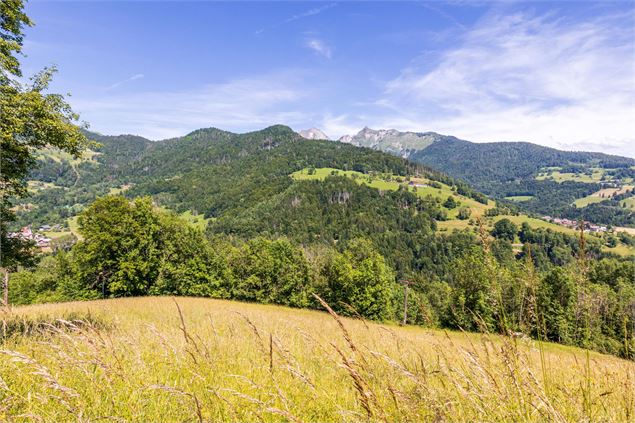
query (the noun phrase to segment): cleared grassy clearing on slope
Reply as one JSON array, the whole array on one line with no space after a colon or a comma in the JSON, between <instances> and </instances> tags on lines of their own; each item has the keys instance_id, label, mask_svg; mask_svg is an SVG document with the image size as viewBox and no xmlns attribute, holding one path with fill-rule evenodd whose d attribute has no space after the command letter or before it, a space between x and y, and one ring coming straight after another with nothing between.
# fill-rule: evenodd
<instances>
[{"instance_id":1,"label":"cleared grassy clearing on slope","mask_svg":"<svg viewBox=\"0 0 635 423\"><path fill-rule=\"evenodd\" d=\"M108 195L119 195L131 188L133 186L130 184L126 184L119 187L111 187L109 190Z\"/></svg>"},{"instance_id":2,"label":"cleared grassy clearing on slope","mask_svg":"<svg viewBox=\"0 0 635 423\"><path fill-rule=\"evenodd\" d=\"M440 189L427 185L432 182L425 178L421 178L411 177L408 182L404 179L400 182L396 180L387 180L388 175L369 175L354 171L347 171L331 168L316 168L313 174L309 174L309 169L305 169L295 172L289 176L296 180L322 180L334 174L351 177L357 182L366 184L370 187L382 190L398 190L400 186L407 189L423 198L429 195L440 199L444 201L450 196L454 196L461 204L453 209L448 211L448 218L451 220L455 219L461 207L468 207L471 211L471 216L480 216L489 208L494 207L495 203L490 200L487 206L474 200L460 195L453 191L448 185L436 182L440 185ZM409 181L416 185L413 186L409 185ZM396 179L401 177L391 177Z\"/></svg>"},{"instance_id":3,"label":"cleared grassy clearing on slope","mask_svg":"<svg viewBox=\"0 0 635 423\"><path fill-rule=\"evenodd\" d=\"M519 227L525 222L534 228L541 228L550 229L559 232L570 234L577 234L575 230L539 219L534 218L524 215L515 216L511 215L501 215L484 219L485 228L491 229L496 222L502 219L507 219L511 221ZM451 220L449 221L437 222L437 226L441 228L446 228L450 230L455 229L463 229L470 226L468 220Z\"/></svg>"},{"instance_id":4,"label":"cleared grassy clearing on slope","mask_svg":"<svg viewBox=\"0 0 635 423\"><path fill-rule=\"evenodd\" d=\"M91 162L96 164L98 163L95 159L95 157L102 154L93 150L87 149L83 151L81 157L77 158L68 153L55 148L44 148L39 155L44 158L49 158L53 160L58 163L69 162L72 166L76 166L83 162Z\"/></svg>"},{"instance_id":5,"label":"cleared grassy clearing on slope","mask_svg":"<svg viewBox=\"0 0 635 423\"><path fill-rule=\"evenodd\" d=\"M522 196L509 196L504 198L507 200L517 202L522 202L529 201L535 197L530 195L529 195L526 195Z\"/></svg>"},{"instance_id":6,"label":"cleared grassy clearing on slope","mask_svg":"<svg viewBox=\"0 0 635 423\"><path fill-rule=\"evenodd\" d=\"M180 214L179 216L187 221L192 226L203 231L205 230L210 219L206 219L203 214L194 214L189 210Z\"/></svg>"},{"instance_id":7,"label":"cleared grassy clearing on slope","mask_svg":"<svg viewBox=\"0 0 635 423\"><path fill-rule=\"evenodd\" d=\"M67 190L69 188L61 186L48 182L39 181L33 180L31 180L27 182L28 186L28 191L32 193L34 193L43 190L50 189L54 189L54 188Z\"/></svg>"},{"instance_id":8,"label":"cleared grassy clearing on slope","mask_svg":"<svg viewBox=\"0 0 635 423\"><path fill-rule=\"evenodd\" d=\"M462 230L471 227L469 220L464 220L454 219L456 220L438 221L436 223L438 229L451 232L453 230Z\"/></svg>"},{"instance_id":9,"label":"cleared grassy clearing on slope","mask_svg":"<svg viewBox=\"0 0 635 423\"><path fill-rule=\"evenodd\" d=\"M598 191L585 197L575 200L574 203L578 208L584 207L590 204L597 203L610 199L613 196L622 194L634 188L634 186L630 185L625 185L619 188L605 188Z\"/></svg>"},{"instance_id":10,"label":"cleared grassy clearing on slope","mask_svg":"<svg viewBox=\"0 0 635 423\"><path fill-rule=\"evenodd\" d=\"M561 167L551 167L541 170L535 179L538 180L553 180L556 182L561 182L570 181L588 183L596 183L601 181L606 172L615 169L606 169L598 167L593 167L589 169L593 172L591 175L580 173L561 172ZM609 175L609 180L612 179Z\"/></svg>"},{"instance_id":11,"label":"cleared grassy clearing on slope","mask_svg":"<svg viewBox=\"0 0 635 423\"><path fill-rule=\"evenodd\" d=\"M622 205L627 208L631 209L635 209L635 196L632 196L622 201Z\"/></svg>"},{"instance_id":12,"label":"cleared grassy clearing on slope","mask_svg":"<svg viewBox=\"0 0 635 423\"><path fill-rule=\"evenodd\" d=\"M626 421L633 418L635 395L635 363L569 347L524 340L373 324L347 319L337 321L326 313L206 299L177 298L182 314L171 299L149 297L33 306L14 309L16 315L33 317L42 314L52 317L82 312L109 329L78 324L76 329L52 331L43 337L13 338L0 347L0 376L7 388L0 390L4 417L10 419L20 415L48 421L111 419L137 421L491 421Z\"/></svg>"},{"instance_id":13,"label":"cleared grassy clearing on slope","mask_svg":"<svg viewBox=\"0 0 635 423\"><path fill-rule=\"evenodd\" d=\"M542 228L564 233L571 235L578 235L577 231L573 229L542 220L525 216L500 215L493 218L485 218L484 225L488 230L492 229L494 224L499 220L504 219L508 219L519 227L525 222L529 224L532 228ZM470 224L468 220L450 220L437 222L437 228L444 231L461 230L471 228L476 232L476 226ZM603 251L625 256L635 256L635 248L627 245L621 244L611 248L606 246L601 247ZM587 233L586 237L598 237L591 233ZM629 228L622 228L631 230L635 233L635 229ZM520 242L517 238L515 242Z\"/></svg>"},{"instance_id":14,"label":"cleared grassy clearing on slope","mask_svg":"<svg viewBox=\"0 0 635 423\"><path fill-rule=\"evenodd\" d=\"M635 248L620 243L617 246L613 247L603 246L603 251L609 252L623 256L635 256Z\"/></svg>"},{"instance_id":15,"label":"cleared grassy clearing on slope","mask_svg":"<svg viewBox=\"0 0 635 423\"><path fill-rule=\"evenodd\" d=\"M635 235L635 228L623 227L616 227L613 229L617 232L625 232L631 235Z\"/></svg>"},{"instance_id":16,"label":"cleared grassy clearing on slope","mask_svg":"<svg viewBox=\"0 0 635 423\"><path fill-rule=\"evenodd\" d=\"M576 230L549 222L543 220L521 215L519 216L501 215L493 218L493 223L494 223L504 218L508 219L519 227L525 222L529 224L532 228L541 228L550 229L557 232L560 232L574 235L578 233Z\"/></svg>"}]
</instances>

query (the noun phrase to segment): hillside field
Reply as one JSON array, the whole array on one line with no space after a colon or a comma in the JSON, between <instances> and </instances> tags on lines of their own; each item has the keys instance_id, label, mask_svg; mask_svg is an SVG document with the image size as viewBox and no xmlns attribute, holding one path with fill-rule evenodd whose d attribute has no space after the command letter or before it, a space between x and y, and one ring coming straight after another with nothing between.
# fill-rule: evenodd
<instances>
[{"instance_id":1,"label":"hillside field","mask_svg":"<svg viewBox=\"0 0 635 423\"><path fill-rule=\"evenodd\" d=\"M389 190L394 191L398 190L400 186L414 192L420 197L430 196L445 201L448 197L453 196L460 202L460 205L453 209L448 211L448 217L451 221L457 217L460 207L465 207L469 208L471 212L471 216L480 216L489 208L493 208L495 204L491 199L487 205L478 202L470 198L460 195L453 191L451 187L442 183L436 182L441 188L437 188L427 185L432 182L425 178L419 178L413 177L408 180L390 175L369 175L354 171L348 171L332 168L317 168L311 175L308 169L303 169L292 174L291 177L296 180L323 180L328 176L336 174L337 175L350 177L360 184L364 183L370 187L382 190ZM412 182L416 186L410 186L408 182Z\"/></svg>"},{"instance_id":2,"label":"hillside field","mask_svg":"<svg viewBox=\"0 0 635 423\"><path fill-rule=\"evenodd\" d=\"M635 196L633 196L628 198L622 202L623 207L630 209L635 209Z\"/></svg>"},{"instance_id":3,"label":"hillside field","mask_svg":"<svg viewBox=\"0 0 635 423\"><path fill-rule=\"evenodd\" d=\"M574 203L577 207L585 207L590 204L597 203L610 199L613 196L622 194L634 188L634 186L630 185L625 185L619 188L605 188L598 191L588 196L575 200ZM629 197L626 201L634 197Z\"/></svg>"},{"instance_id":4,"label":"hillside field","mask_svg":"<svg viewBox=\"0 0 635 423\"><path fill-rule=\"evenodd\" d=\"M507 200L517 202L523 202L528 201L534 198L534 196L528 195L521 195L517 196L508 196L504 198Z\"/></svg>"},{"instance_id":5,"label":"hillside field","mask_svg":"<svg viewBox=\"0 0 635 423\"><path fill-rule=\"evenodd\" d=\"M607 170L614 170L612 169L605 169L597 167L591 167L589 170L591 171L591 175L581 173L561 172L561 167L552 167L548 168L542 169L540 173L536 176L535 180L553 180L557 182L572 181L578 182L593 183L601 181L603 176L605 176Z\"/></svg>"},{"instance_id":6,"label":"hillside field","mask_svg":"<svg viewBox=\"0 0 635 423\"><path fill-rule=\"evenodd\" d=\"M5 337L0 353L0 419L22 418L45 421L92 420L163 421L579 421L632 421L635 402L635 363L574 348L496 336L446 332L413 327L404 328L349 319L336 319L328 313L208 299L149 297L17 307L3 318L9 331L20 321L49 321L55 325L42 328L38 335ZM92 323L67 321L83 317Z\"/></svg>"}]
</instances>

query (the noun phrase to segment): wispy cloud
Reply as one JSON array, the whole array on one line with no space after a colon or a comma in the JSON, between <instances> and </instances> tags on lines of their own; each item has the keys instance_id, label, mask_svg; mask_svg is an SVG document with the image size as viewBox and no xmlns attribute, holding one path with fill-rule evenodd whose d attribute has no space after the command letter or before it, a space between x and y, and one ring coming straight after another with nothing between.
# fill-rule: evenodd
<instances>
[{"instance_id":1,"label":"wispy cloud","mask_svg":"<svg viewBox=\"0 0 635 423\"><path fill-rule=\"evenodd\" d=\"M307 10L304 12L291 16L287 18L280 24L274 24L267 28L260 28L254 32L255 35L259 35L263 33L268 29L272 29L284 24L290 23L298 20L318 15L323 12L327 10L337 6L337 3L331 3L325 5Z\"/></svg>"},{"instance_id":2,"label":"wispy cloud","mask_svg":"<svg viewBox=\"0 0 635 423\"><path fill-rule=\"evenodd\" d=\"M523 140L569 149L599 146L635 156L635 72L633 65L635 58L635 31L632 25L633 13L591 19L581 22L572 22L565 19L516 13L509 15L489 15L467 32L460 45L443 53L435 64L404 69L398 77L386 84L385 91L375 104L380 110L377 125L388 126L392 125L414 130L431 129L478 141Z\"/></svg>"},{"instance_id":3,"label":"wispy cloud","mask_svg":"<svg viewBox=\"0 0 635 423\"><path fill-rule=\"evenodd\" d=\"M277 123L293 125L309 120L305 114L297 109L297 104L312 93L300 85L304 77L300 71L287 71L254 77L238 79L216 84L212 84L192 90L161 92L144 92L128 94L110 94L97 99L94 94L87 98L75 97L70 99L74 108L82 114L82 118L90 122L93 129L109 134L130 133L142 135L152 139L162 139L182 135L197 128L213 126L236 131L259 129Z\"/></svg>"},{"instance_id":4,"label":"wispy cloud","mask_svg":"<svg viewBox=\"0 0 635 423\"><path fill-rule=\"evenodd\" d=\"M332 54L331 49L325 42L316 38L312 38L307 40L305 45L319 55L324 57L330 59Z\"/></svg>"},{"instance_id":5,"label":"wispy cloud","mask_svg":"<svg viewBox=\"0 0 635 423\"><path fill-rule=\"evenodd\" d=\"M108 89L110 90L118 87L129 82L144 78L144 74L139 74L131 75L130 77L123 80L117 82L109 86Z\"/></svg>"},{"instance_id":6,"label":"wispy cloud","mask_svg":"<svg viewBox=\"0 0 635 423\"><path fill-rule=\"evenodd\" d=\"M451 23L458 28L462 30L466 29L465 25L460 22L450 14L446 12L440 8L434 6L428 2L420 2L416 3L427 9L439 15Z\"/></svg>"},{"instance_id":7,"label":"wispy cloud","mask_svg":"<svg viewBox=\"0 0 635 423\"><path fill-rule=\"evenodd\" d=\"M310 9L304 12L290 17L285 20L286 23L292 22L301 19L308 17L317 15L327 10L337 6L337 3L332 3L326 5Z\"/></svg>"}]
</instances>

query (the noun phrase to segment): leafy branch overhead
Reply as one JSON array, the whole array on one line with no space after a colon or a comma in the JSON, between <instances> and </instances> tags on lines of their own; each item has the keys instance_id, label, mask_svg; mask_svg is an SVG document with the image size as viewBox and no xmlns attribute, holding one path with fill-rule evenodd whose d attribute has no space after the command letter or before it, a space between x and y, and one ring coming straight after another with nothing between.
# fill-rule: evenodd
<instances>
[{"instance_id":1,"label":"leafy branch overhead","mask_svg":"<svg viewBox=\"0 0 635 423\"><path fill-rule=\"evenodd\" d=\"M27 245L14 238L8 238L8 223L15 218L11 208L14 199L27 195L27 177L36 164L36 152L46 147L53 147L69 153L74 156L78 156L88 143L77 124L78 118L62 95L46 93L56 68L46 68L32 77L29 83L19 82L22 75L19 58L22 51L24 27L33 24L23 11L24 3L20 0L10 0L0 3L0 185L1 189L0 208L0 242L2 246L1 267L9 267L21 262L26 263L30 256Z\"/></svg>"}]
</instances>

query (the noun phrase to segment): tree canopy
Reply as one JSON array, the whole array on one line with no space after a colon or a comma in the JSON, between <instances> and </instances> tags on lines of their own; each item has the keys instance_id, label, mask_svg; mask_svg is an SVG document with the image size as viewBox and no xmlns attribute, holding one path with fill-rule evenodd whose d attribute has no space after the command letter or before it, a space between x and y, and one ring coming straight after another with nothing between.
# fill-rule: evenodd
<instances>
[{"instance_id":1,"label":"tree canopy","mask_svg":"<svg viewBox=\"0 0 635 423\"><path fill-rule=\"evenodd\" d=\"M28 245L18 238L8 238L8 223L14 219L14 214L11 210L13 198L27 196L27 177L36 164L35 152L45 147L57 148L76 156L80 154L86 143L86 139L76 124L78 117L60 94L45 93L56 69L46 68L32 77L29 83L24 84L17 79L22 76L19 58L23 48L24 27L33 24L23 11L24 5L22 0L8 0L0 2L0 186L1 190L0 207L0 244L2 249L1 260L2 267L10 267L20 263L25 263L29 258Z\"/></svg>"}]
</instances>

